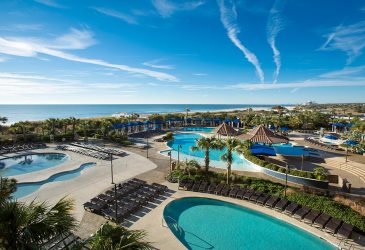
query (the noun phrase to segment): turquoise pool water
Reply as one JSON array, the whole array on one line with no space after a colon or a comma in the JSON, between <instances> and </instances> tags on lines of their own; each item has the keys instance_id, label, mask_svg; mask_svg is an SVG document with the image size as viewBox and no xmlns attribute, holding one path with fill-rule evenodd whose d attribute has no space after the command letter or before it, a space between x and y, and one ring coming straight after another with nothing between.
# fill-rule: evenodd
<instances>
[{"instance_id":1,"label":"turquoise pool water","mask_svg":"<svg viewBox=\"0 0 365 250\"><path fill-rule=\"evenodd\" d=\"M49 168L54 167L64 162L70 158L66 154L58 153L46 153L44 154L31 154L12 157L0 160L0 176L6 177L8 176L12 176L29 173Z\"/></svg>"},{"instance_id":2,"label":"turquoise pool water","mask_svg":"<svg viewBox=\"0 0 365 250\"><path fill-rule=\"evenodd\" d=\"M17 184L17 190L13 195L14 198L20 198L28 195L34 192L39 189L42 185L53 182L64 181L70 180L76 178L81 175L81 171L88 168L92 167L96 165L95 163L85 163L87 164L82 164L79 168L70 171L58 173L54 175L53 175L47 179L39 182L21 183Z\"/></svg>"},{"instance_id":3,"label":"turquoise pool water","mask_svg":"<svg viewBox=\"0 0 365 250\"><path fill-rule=\"evenodd\" d=\"M195 152L191 151L191 146L196 146L196 140L202 137L201 135L193 133L186 133L182 134L174 134L174 140L170 141L167 145L172 149L172 158L177 159L178 157L178 146L181 145L180 154L180 160L184 161L185 159L189 160L193 159L197 160L200 164L204 164L205 152L200 150ZM241 155L234 153L233 155L233 159L232 170L256 171L260 171L255 167L255 165L248 161ZM210 153L211 166L222 168L226 169L226 162L221 160L221 155L225 153L225 150L211 150ZM167 155L168 151L162 151L161 154Z\"/></svg>"},{"instance_id":4,"label":"turquoise pool water","mask_svg":"<svg viewBox=\"0 0 365 250\"><path fill-rule=\"evenodd\" d=\"M163 213L165 221L175 236L189 249L212 249L223 250L228 249L232 250L239 249L268 249L273 250L277 249L294 250L323 250L336 249L334 246L307 232L292 225L279 220L256 211L252 210L233 204L217 200L202 198L185 198L172 201L166 206Z\"/></svg>"},{"instance_id":5,"label":"turquoise pool water","mask_svg":"<svg viewBox=\"0 0 365 250\"><path fill-rule=\"evenodd\" d=\"M317 150L308 148L301 146L293 146L293 145L289 143L287 144L274 144L273 147L276 153L277 154L291 156L303 156L301 155L307 156L314 155L318 155Z\"/></svg>"},{"instance_id":6,"label":"turquoise pool water","mask_svg":"<svg viewBox=\"0 0 365 250\"><path fill-rule=\"evenodd\" d=\"M209 133L213 131L215 129L211 127L185 127L180 130L185 131L200 132L204 132Z\"/></svg>"}]
</instances>

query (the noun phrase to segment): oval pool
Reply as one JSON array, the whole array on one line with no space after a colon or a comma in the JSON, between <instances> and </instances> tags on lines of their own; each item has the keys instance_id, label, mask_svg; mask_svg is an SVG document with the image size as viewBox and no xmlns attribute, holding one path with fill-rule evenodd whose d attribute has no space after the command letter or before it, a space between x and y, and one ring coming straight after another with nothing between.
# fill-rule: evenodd
<instances>
[{"instance_id":1,"label":"oval pool","mask_svg":"<svg viewBox=\"0 0 365 250\"><path fill-rule=\"evenodd\" d=\"M11 157L0 160L0 176L6 177L18 175L25 174L49 168L54 167L64 162L69 159L68 155L60 153L40 153L36 154L30 154Z\"/></svg>"},{"instance_id":2,"label":"oval pool","mask_svg":"<svg viewBox=\"0 0 365 250\"><path fill-rule=\"evenodd\" d=\"M165 208L163 214L165 221L175 236L181 241L183 245L189 249L278 249L293 250L301 249L305 250L328 249L336 249L333 245L301 229L277 219L253 210L234 204L217 200L204 198L184 198L172 201Z\"/></svg>"}]
</instances>

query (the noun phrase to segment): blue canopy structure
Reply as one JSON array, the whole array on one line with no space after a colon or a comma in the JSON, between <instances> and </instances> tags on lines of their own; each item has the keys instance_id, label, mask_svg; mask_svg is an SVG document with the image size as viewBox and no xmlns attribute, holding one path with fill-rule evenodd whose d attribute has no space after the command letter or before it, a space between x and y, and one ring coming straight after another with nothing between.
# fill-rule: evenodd
<instances>
[{"instance_id":1,"label":"blue canopy structure","mask_svg":"<svg viewBox=\"0 0 365 250\"><path fill-rule=\"evenodd\" d=\"M286 127L280 127L280 130L284 132L291 130L290 129Z\"/></svg>"},{"instance_id":2,"label":"blue canopy structure","mask_svg":"<svg viewBox=\"0 0 365 250\"><path fill-rule=\"evenodd\" d=\"M350 146L354 146L358 144L358 142L353 140L348 140L343 143Z\"/></svg>"},{"instance_id":3,"label":"blue canopy structure","mask_svg":"<svg viewBox=\"0 0 365 250\"><path fill-rule=\"evenodd\" d=\"M204 121L209 122L213 120L212 118L204 118Z\"/></svg>"},{"instance_id":4,"label":"blue canopy structure","mask_svg":"<svg viewBox=\"0 0 365 250\"><path fill-rule=\"evenodd\" d=\"M272 156L276 156L276 153L273 147L269 146L262 145L258 144L254 144L254 145L250 147L250 151L255 155L263 155Z\"/></svg>"},{"instance_id":5,"label":"blue canopy structure","mask_svg":"<svg viewBox=\"0 0 365 250\"><path fill-rule=\"evenodd\" d=\"M342 127L347 126L345 124L341 123L335 123L331 125L337 127Z\"/></svg>"},{"instance_id":6,"label":"blue canopy structure","mask_svg":"<svg viewBox=\"0 0 365 250\"><path fill-rule=\"evenodd\" d=\"M193 121L192 120L192 118L187 118L186 120L189 122Z\"/></svg>"},{"instance_id":7,"label":"blue canopy structure","mask_svg":"<svg viewBox=\"0 0 365 250\"><path fill-rule=\"evenodd\" d=\"M328 135L324 136L326 139L334 140L338 140L338 137L337 137L333 135Z\"/></svg>"},{"instance_id":8,"label":"blue canopy structure","mask_svg":"<svg viewBox=\"0 0 365 250\"><path fill-rule=\"evenodd\" d=\"M231 122L233 120L229 119L225 119L224 122L227 123Z\"/></svg>"},{"instance_id":9,"label":"blue canopy structure","mask_svg":"<svg viewBox=\"0 0 365 250\"><path fill-rule=\"evenodd\" d=\"M198 117L193 119L196 121L201 121L202 119Z\"/></svg>"},{"instance_id":10,"label":"blue canopy structure","mask_svg":"<svg viewBox=\"0 0 365 250\"><path fill-rule=\"evenodd\" d=\"M235 123L239 123L240 121L241 120L236 118L232 121Z\"/></svg>"}]
</instances>

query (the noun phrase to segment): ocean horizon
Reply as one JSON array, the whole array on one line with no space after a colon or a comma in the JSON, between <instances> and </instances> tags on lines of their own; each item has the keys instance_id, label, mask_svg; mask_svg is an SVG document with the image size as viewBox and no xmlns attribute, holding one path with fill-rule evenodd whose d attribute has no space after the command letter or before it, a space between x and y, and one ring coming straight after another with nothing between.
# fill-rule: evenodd
<instances>
[{"instance_id":1,"label":"ocean horizon","mask_svg":"<svg viewBox=\"0 0 365 250\"><path fill-rule=\"evenodd\" d=\"M17 104L0 104L0 116L7 117L9 125L21 121L35 121L44 120L50 118L65 118L69 117L84 118L90 118L108 116L119 113L136 113L141 115L146 114L184 112L187 107L193 112L219 111L222 110L235 110L251 108L254 109L267 109L276 105L287 106L294 106L290 104L39 104L35 105Z\"/></svg>"}]
</instances>

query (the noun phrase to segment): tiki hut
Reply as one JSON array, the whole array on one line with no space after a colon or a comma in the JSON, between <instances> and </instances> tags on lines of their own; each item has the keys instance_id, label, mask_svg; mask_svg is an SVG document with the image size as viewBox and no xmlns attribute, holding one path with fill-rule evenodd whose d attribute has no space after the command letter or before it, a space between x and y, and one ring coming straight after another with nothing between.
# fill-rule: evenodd
<instances>
[{"instance_id":1,"label":"tiki hut","mask_svg":"<svg viewBox=\"0 0 365 250\"><path fill-rule=\"evenodd\" d=\"M269 129L262 125L260 125L250 131L246 134L239 135L238 138L246 140L249 140L254 143L273 144L283 143L287 143L289 141L288 138L281 135L276 134Z\"/></svg>"},{"instance_id":2,"label":"tiki hut","mask_svg":"<svg viewBox=\"0 0 365 250\"><path fill-rule=\"evenodd\" d=\"M234 128L230 126L223 122L223 123L213 130L213 133L219 136L236 136L238 133Z\"/></svg>"}]
</instances>

